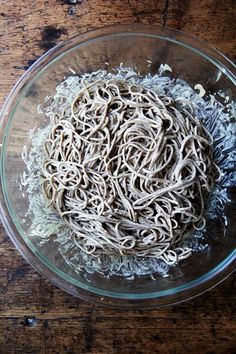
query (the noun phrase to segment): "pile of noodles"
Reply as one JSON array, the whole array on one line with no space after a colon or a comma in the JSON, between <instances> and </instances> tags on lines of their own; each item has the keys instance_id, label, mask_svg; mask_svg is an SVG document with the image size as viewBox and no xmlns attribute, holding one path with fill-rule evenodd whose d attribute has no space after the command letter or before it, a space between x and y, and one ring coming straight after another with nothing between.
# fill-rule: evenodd
<instances>
[{"instance_id":1,"label":"pile of noodles","mask_svg":"<svg viewBox=\"0 0 236 354\"><path fill-rule=\"evenodd\" d=\"M182 246L180 242L196 229L201 229L205 227L204 210L204 200L214 186L215 181L219 178L220 172L213 160L212 136L197 118L192 103L184 98L175 99L163 94L158 94L152 90L117 78L97 80L84 86L77 94L70 107L65 108L62 112L53 115L49 134L44 144L44 159L42 169L43 190L49 202L72 231L73 242L84 252L94 257L100 257L104 255L114 255L142 257L152 257L163 261L168 264L174 264L180 260L188 257L191 253L191 248Z\"/></svg>"}]
</instances>

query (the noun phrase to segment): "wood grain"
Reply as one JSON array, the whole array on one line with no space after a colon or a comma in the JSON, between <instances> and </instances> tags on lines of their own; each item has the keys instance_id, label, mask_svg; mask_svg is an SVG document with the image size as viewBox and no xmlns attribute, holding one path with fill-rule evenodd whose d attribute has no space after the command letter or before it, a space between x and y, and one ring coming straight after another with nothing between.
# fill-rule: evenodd
<instances>
[{"instance_id":1,"label":"wood grain","mask_svg":"<svg viewBox=\"0 0 236 354\"><path fill-rule=\"evenodd\" d=\"M232 353L236 351L235 328L235 275L231 277L213 290L195 299L177 306L158 310L144 311L132 311L107 309L90 304L66 294L52 285L23 260L7 237L4 230L0 227L0 353L123 353L148 353ZM59 42L78 33L109 24L139 22L169 26L197 36L205 40L222 51L234 61L236 58L236 2L232 0L193 0L189 1L167 0L83 0L71 5L69 1L43 0L32 0L12 1L0 0L0 105L16 81L33 62L46 51Z\"/></svg>"}]
</instances>

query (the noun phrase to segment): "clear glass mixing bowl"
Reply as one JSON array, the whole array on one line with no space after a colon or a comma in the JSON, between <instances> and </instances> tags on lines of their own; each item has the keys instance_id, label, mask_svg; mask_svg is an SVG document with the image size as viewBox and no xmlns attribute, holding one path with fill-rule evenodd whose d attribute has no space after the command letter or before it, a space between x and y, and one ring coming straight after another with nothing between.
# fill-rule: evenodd
<instances>
[{"instance_id":1,"label":"clear glass mixing bowl","mask_svg":"<svg viewBox=\"0 0 236 354\"><path fill-rule=\"evenodd\" d=\"M38 271L59 287L76 296L94 301L119 307L156 307L176 303L193 297L209 289L221 281L233 271L235 264L235 250L236 240L234 230L236 223L235 211L236 201L234 187L230 191L232 200L227 209L228 226L225 230L220 220L217 220L208 227L209 247L173 268L170 277L153 279L146 276L131 280L115 276L108 279L96 273L89 276L89 281L83 272L77 273L65 263L53 241L44 247L39 246L36 239L28 238L29 225L20 223L28 209L28 199L23 197L16 182L26 167L21 156L23 146L27 144L29 130L35 127L43 127L46 121L37 112L37 106L47 95L51 95L59 83L70 74L69 67L80 74L119 66L121 62L126 66L136 67L143 74L156 72L161 63L168 63L173 69L173 75L187 81L192 87L196 84L202 84L207 91L213 93L219 90L227 94L230 98L235 97L235 66L223 55L197 39L174 30L143 25L122 25L108 27L77 36L55 47L40 58L23 76L11 92L2 110L0 138L1 148L1 213L2 221L11 239L19 251ZM153 63L148 65L147 60Z\"/></svg>"}]
</instances>

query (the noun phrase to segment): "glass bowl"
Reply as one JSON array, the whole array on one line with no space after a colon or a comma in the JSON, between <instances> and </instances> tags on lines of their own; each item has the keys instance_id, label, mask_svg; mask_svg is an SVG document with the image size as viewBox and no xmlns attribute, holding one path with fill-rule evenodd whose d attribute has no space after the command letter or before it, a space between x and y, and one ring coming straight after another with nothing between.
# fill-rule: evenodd
<instances>
[{"instance_id":1,"label":"glass bowl","mask_svg":"<svg viewBox=\"0 0 236 354\"><path fill-rule=\"evenodd\" d=\"M228 223L226 229L219 218L209 225L208 234L209 246L200 253L194 253L192 257L174 267L169 277L158 277L155 281L146 275L132 280L116 276L108 279L97 273L87 276L85 272L77 273L64 261L53 242L49 243L43 248L36 240L28 237L29 225L21 223L28 209L28 199L23 197L17 182L25 169L21 154L23 146L27 144L29 131L36 126L43 127L46 121L37 112L37 107L47 95L51 95L59 83L70 74L70 67L78 74L117 67L121 62L126 66L136 67L142 74L155 73L162 63L167 63L173 70L172 75L187 81L192 87L197 84L202 84L207 93L214 93L220 90L231 98L235 98L235 66L223 55L197 39L174 30L160 27L136 24L134 25L123 25L107 27L76 36L50 50L32 65L15 86L6 101L1 113L1 129L0 133L1 153L1 218L7 232L18 250L40 273L48 278L52 283L75 296L111 306L141 308L157 307L173 304L194 297L216 285L229 275L235 267L235 249L236 241L234 230L236 224L235 211L236 201L234 188L229 188L231 201L226 209Z\"/></svg>"}]
</instances>

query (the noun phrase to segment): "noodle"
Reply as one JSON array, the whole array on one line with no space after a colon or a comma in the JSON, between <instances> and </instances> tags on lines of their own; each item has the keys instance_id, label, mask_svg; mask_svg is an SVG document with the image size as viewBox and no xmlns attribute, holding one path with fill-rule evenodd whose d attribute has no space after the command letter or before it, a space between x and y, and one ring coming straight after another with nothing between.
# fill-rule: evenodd
<instances>
[{"instance_id":1,"label":"noodle","mask_svg":"<svg viewBox=\"0 0 236 354\"><path fill-rule=\"evenodd\" d=\"M160 95L151 90L136 84L128 84L123 80L114 78L109 80L98 80L84 86L77 95L70 106L60 114L54 114L49 135L44 144L45 157L42 168L43 191L49 201L72 231L75 243L84 252L95 257L112 254L125 256L152 257L160 259L169 264L173 264L191 255L191 248L180 246L180 242L195 229L201 229L205 227L204 210L204 201L220 174L219 169L213 161L212 136L195 116L193 105L185 98L174 99L168 96Z\"/></svg>"}]
</instances>

